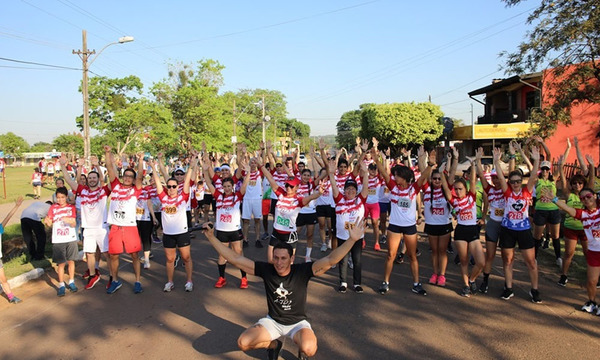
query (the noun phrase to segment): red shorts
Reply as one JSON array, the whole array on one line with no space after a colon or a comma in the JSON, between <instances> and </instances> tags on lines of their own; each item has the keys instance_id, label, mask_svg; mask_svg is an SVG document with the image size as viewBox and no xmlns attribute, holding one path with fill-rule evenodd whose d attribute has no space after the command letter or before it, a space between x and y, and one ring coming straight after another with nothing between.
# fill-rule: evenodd
<instances>
[{"instance_id":1,"label":"red shorts","mask_svg":"<svg viewBox=\"0 0 600 360\"><path fill-rule=\"evenodd\" d=\"M262 215L264 216L268 216L270 211L271 199L263 199L262 202Z\"/></svg>"},{"instance_id":2,"label":"red shorts","mask_svg":"<svg viewBox=\"0 0 600 360\"><path fill-rule=\"evenodd\" d=\"M365 215L364 213L365 219L369 217L369 216L374 220L378 220L380 216L380 208L379 203L375 203L371 204L365 203Z\"/></svg>"},{"instance_id":3,"label":"red shorts","mask_svg":"<svg viewBox=\"0 0 600 360\"><path fill-rule=\"evenodd\" d=\"M138 231L137 226L123 226L111 225L109 235L109 248L108 250L109 254L119 254L123 253L123 248L127 254L142 251L142 246Z\"/></svg>"},{"instance_id":4,"label":"red shorts","mask_svg":"<svg viewBox=\"0 0 600 360\"><path fill-rule=\"evenodd\" d=\"M593 267L600 267L600 252L588 250L587 253L586 258L588 266Z\"/></svg>"},{"instance_id":5,"label":"red shorts","mask_svg":"<svg viewBox=\"0 0 600 360\"><path fill-rule=\"evenodd\" d=\"M586 241L587 243L587 238L585 234L584 230L575 230L564 227L563 230L563 236L565 239L579 241L581 242Z\"/></svg>"}]
</instances>

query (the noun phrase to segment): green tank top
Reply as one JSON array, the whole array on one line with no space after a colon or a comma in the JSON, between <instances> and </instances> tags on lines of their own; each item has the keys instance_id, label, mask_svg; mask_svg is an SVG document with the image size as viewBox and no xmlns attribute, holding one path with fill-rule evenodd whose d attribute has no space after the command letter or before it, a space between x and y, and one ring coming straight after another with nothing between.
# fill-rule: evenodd
<instances>
[{"instance_id":1,"label":"green tank top","mask_svg":"<svg viewBox=\"0 0 600 360\"><path fill-rule=\"evenodd\" d=\"M572 230L583 230L582 222L572 217L567 213L564 222L564 226ZM571 193L568 198L566 204L571 207L577 209L583 209L583 205L578 195Z\"/></svg>"},{"instance_id":2,"label":"green tank top","mask_svg":"<svg viewBox=\"0 0 600 360\"><path fill-rule=\"evenodd\" d=\"M552 203L552 199L556 196L556 185L554 181L546 180L542 179L538 179L535 187L536 191L536 199L537 197L535 208L537 210L557 210L558 208L556 204ZM546 192L546 189L550 189L552 193L553 198L548 198L542 197L542 194Z\"/></svg>"}]
</instances>

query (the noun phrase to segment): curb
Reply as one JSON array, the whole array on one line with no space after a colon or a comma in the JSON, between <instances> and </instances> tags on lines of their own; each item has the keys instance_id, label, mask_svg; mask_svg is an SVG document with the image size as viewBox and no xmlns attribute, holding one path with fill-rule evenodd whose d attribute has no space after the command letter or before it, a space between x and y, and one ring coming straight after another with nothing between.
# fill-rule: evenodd
<instances>
[{"instance_id":1,"label":"curb","mask_svg":"<svg viewBox=\"0 0 600 360\"><path fill-rule=\"evenodd\" d=\"M37 279L43 275L45 271L41 268L38 268L31 270L28 272L15 277L9 280L8 281L9 284L11 288L12 289L16 288L22 285L31 280Z\"/></svg>"}]
</instances>

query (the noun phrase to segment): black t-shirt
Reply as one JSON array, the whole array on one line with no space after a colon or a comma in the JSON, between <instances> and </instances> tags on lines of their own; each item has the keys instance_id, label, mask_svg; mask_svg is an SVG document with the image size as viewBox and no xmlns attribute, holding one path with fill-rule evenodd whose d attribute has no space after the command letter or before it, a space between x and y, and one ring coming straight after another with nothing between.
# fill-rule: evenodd
<instances>
[{"instance_id":1,"label":"black t-shirt","mask_svg":"<svg viewBox=\"0 0 600 360\"><path fill-rule=\"evenodd\" d=\"M291 325L306 319L306 303L308 282L313 275L312 263L292 264L290 273L283 277L278 275L273 265L265 262L255 262L255 275L263 278L267 299L269 316L278 323L285 325Z\"/></svg>"}]
</instances>

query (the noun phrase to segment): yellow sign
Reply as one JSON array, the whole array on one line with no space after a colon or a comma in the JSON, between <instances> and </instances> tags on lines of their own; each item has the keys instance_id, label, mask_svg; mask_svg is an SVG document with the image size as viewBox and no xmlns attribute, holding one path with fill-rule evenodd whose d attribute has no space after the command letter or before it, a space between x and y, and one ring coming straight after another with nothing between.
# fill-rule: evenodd
<instances>
[{"instance_id":1,"label":"yellow sign","mask_svg":"<svg viewBox=\"0 0 600 360\"><path fill-rule=\"evenodd\" d=\"M485 139L510 139L517 138L520 134L529 130L532 125L531 123L511 123L507 124L480 124L474 125L474 130L472 125L455 128L453 132L453 140L463 140L476 139L480 140Z\"/></svg>"}]
</instances>

